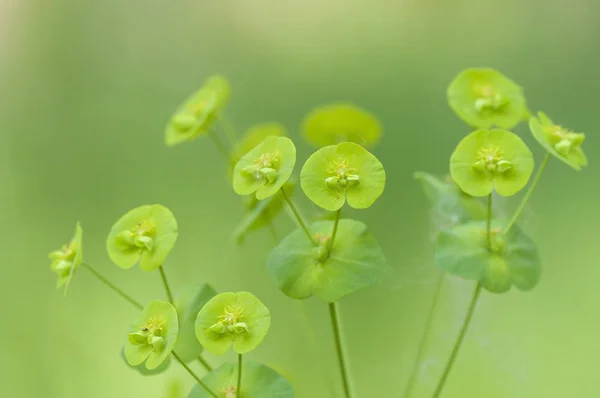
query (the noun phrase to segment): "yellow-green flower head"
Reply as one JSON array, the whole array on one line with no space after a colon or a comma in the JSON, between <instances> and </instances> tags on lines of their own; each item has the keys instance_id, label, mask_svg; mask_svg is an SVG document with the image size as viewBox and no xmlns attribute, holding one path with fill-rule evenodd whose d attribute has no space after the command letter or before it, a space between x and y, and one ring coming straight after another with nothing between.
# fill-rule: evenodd
<instances>
[{"instance_id":1,"label":"yellow-green flower head","mask_svg":"<svg viewBox=\"0 0 600 398\"><path fill-rule=\"evenodd\" d=\"M293 143L289 138L277 136L269 136L240 159L235 166L233 174L233 187L235 192L240 195L249 195L255 193L256 198L260 200L264 199L275 194L291 176L296 160L296 149Z\"/></svg>"},{"instance_id":2,"label":"yellow-green flower head","mask_svg":"<svg viewBox=\"0 0 600 398\"><path fill-rule=\"evenodd\" d=\"M56 273L58 277L57 284L57 289L64 286L66 295L70 283L77 268L83 262L82 239L82 229L80 223L77 223L74 236L69 244L65 244L61 248L50 253L49 257L52 261L51 266L51 270Z\"/></svg>"},{"instance_id":3,"label":"yellow-green flower head","mask_svg":"<svg viewBox=\"0 0 600 398\"><path fill-rule=\"evenodd\" d=\"M358 144L348 142L335 145L327 146L320 149L308 158L301 171L301 186L306 195L316 204L326 210L335 211L341 208L346 201L352 208L361 209L370 207L384 191L386 176L385 170L377 158Z\"/></svg>"},{"instance_id":4,"label":"yellow-green flower head","mask_svg":"<svg viewBox=\"0 0 600 398\"><path fill-rule=\"evenodd\" d=\"M176 343L179 328L177 314L175 307L169 303L158 300L155 300L148 304L144 309L140 317L131 328L131 329L124 347L124 354L127 361L131 366L137 366L145 362L145 365L148 370L156 369L167 359L174 348Z\"/></svg>"},{"instance_id":5,"label":"yellow-green flower head","mask_svg":"<svg viewBox=\"0 0 600 398\"><path fill-rule=\"evenodd\" d=\"M253 350L260 344L267 334L271 323L271 316L269 310L260 300L250 293L246 292L232 293L228 292L219 294L211 299L198 313L195 326L196 336L204 348L210 352L219 355L225 354L232 346L237 353L244 354Z\"/></svg>"},{"instance_id":6,"label":"yellow-green flower head","mask_svg":"<svg viewBox=\"0 0 600 398\"><path fill-rule=\"evenodd\" d=\"M303 134L307 141L316 146L320 147L337 144L343 142L353 142L368 147L374 146L380 141L382 128L379 122L375 116L369 112L353 104L343 102L341 103L335 103L319 107L311 111L304 120L303 130Z\"/></svg>"},{"instance_id":7,"label":"yellow-green flower head","mask_svg":"<svg viewBox=\"0 0 600 398\"><path fill-rule=\"evenodd\" d=\"M230 93L230 87L228 82L223 76L215 75L208 78L202 87L197 91L183 103L171 118L166 128L165 137L166 146L174 146L183 142L192 140L207 133L213 126L220 116L229 99Z\"/></svg>"},{"instance_id":8,"label":"yellow-green flower head","mask_svg":"<svg viewBox=\"0 0 600 398\"><path fill-rule=\"evenodd\" d=\"M285 128L282 124L275 122L268 122L264 123L258 124L249 128L236 144L232 152L231 161L234 166L240 159L249 152L264 141L267 137L272 136L284 137L288 135Z\"/></svg>"},{"instance_id":9,"label":"yellow-green flower head","mask_svg":"<svg viewBox=\"0 0 600 398\"><path fill-rule=\"evenodd\" d=\"M523 90L520 86L496 70L488 68L471 68L463 71L453 80L448 89L447 93L449 105L461 119L471 126L477 128L489 128L495 126L507 129L512 128L522 120L528 112Z\"/></svg>"},{"instance_id":10,"label":"yellow-green flower head","mask_svg":"<svg viewBox=\"0 0 600 398\"><path fill-rule=\"evenodd\" d=\"M141 268L145 271L151 271L161 266L174 245L178 235L178 229L176 220L170 210L163 206L157 204L140 206L130 211L120 218L113 226L107 240L107 250L110 258L116 265L124 269L130 268L139 262Z\"/></svg>"},{"instance_id":11,"label":"yellow-green flower head","mask_svg":"<svg viewBox=\"0 0 600 398\"><path fill-rule=\"evenodd\" d=\"M512 196L522 189L527 183L533 171L534 165L533 155L525 143L516 135L508 131L497 129L490 130L479 130L470 134L460 142L451 157L450 162L450 169L452 177L458 186L466 193L473 196L487 196L494 190L502 196Z\"/></svg>"},{"instance_id":12,"label":"yellow-green flower head","mask_svg":"<svg viewBox=\"0 0 600 398\"><path fill-rule=\"evenodd\" d=\"M543 112L538 112L538 118L532 116L529 121L530 130L538 142L550 153L576 170L579 170L588 164L587 158L581 148L581 144L585 141L585 134L573 132L561 126L554 124Z\"/></svg>"}]
</instances>

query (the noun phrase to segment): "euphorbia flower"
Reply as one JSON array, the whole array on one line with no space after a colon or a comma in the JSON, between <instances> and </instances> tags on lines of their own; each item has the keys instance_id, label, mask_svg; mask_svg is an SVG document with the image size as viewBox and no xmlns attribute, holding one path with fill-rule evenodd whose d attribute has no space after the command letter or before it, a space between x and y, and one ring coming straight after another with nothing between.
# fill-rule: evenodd
<instances>
[{"instance_id":1,"label":"euphorbia flower","mask_svg":"<svg viewBox=\"0 0 600 398\"><path fill-rule=\"evenodd\" d=\"M70 283L76 270L83 261L82 246L82 229L80 223L77 223L74 236L69 244L63 245L61 249L53 251L49 254L49 258L52 260L51 269L54 272L58 275L57 288L63 287L64 285L66 295Z\"/></svg>"}]
</instances>

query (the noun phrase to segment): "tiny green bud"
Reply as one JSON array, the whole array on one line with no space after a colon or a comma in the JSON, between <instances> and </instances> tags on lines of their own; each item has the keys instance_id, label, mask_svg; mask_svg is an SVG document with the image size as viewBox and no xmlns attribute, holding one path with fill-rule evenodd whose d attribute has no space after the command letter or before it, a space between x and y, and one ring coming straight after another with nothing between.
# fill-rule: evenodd
<instances>
[{"instance_id":1,"label":"tiny green bud","mask_svg":"<svg viewBox=\"0 0 600 398\"><path fill-rule=\"evenodd\" d=\"M76 270L81 264L83 262L82 237L82 229L80 223L77 223L74 236L69 244L63 245L61 249L53 251L49 254L49 257L52 261L51 266L51 270L56 273L58 277L56 286L59 288L65 286L64 294L66 295L70 283Z\"/></svg>"}]
</instances>

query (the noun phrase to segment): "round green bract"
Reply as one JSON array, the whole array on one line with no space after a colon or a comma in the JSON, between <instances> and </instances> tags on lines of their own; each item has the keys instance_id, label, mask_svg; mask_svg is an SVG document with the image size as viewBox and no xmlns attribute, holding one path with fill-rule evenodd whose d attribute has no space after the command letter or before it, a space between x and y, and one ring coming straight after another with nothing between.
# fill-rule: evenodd
<instances>
[{"instance_id":1,"label":"round green bract","mask_svg":"<svg viewBox=\"0 0 600 398\"><path fill-rule=\"evenodd\" d=\"M223 365L207 374L202 380L206 385L220 397L263 398L294 398L294 392L293 387L290 382L274 370L262 364L250 361L244 361L242 367L241 390L241 394L236 394L237 384L238 368L237 364L228 363ZM188 396L188 398L214 398L201 385L196 384ZM226 395L229 391L230 395Z\"/></svg>"},{"instance_id":2,"label":"round green bract","mask_svg":"<svg viewBox=\"0 0 600 398\"><path fill-rule=\"evenodd\" d=\"M452 275L466 279L478 281L489 291L495 293L502 293L508 291L514 284L519 290L528 291L535 287L539 280L541 272L541 263L535 243L517 226L513 226L507 235L503 236L500 222L494 221L492 225L492 249L488 250L488 242L486 228L486 222L473 221L440 233L437 240L435 250L435 263L442 270Z\"/></svg>"},{"instance_id":3,"label":"round green bract","mask_svg":"<svg viewBox=\"0 0 600 398\"><path fill-rule=\"evenodd\" d=\"M188 98L177 110L171 118L166 128L165 135L165 142L167 146L174 146L181 143L192 140L207 133L214 125L220 116L229 99L230 93L230 89L228 81L222 76L215 75L208 78L202 87Z\"/></svg>"},{"instance_id":4,"label":"round green bract","mask_svg":"<svg viewBox=\"0 0 600 398\"><path fill-rule=\"evenodd\" d=\"M319 147L337 144L343 142L353 142L368 147L376 145L380 141L382 128L379 122L375 116L369 112L351 103L335 103L319 107L310 112L305 119L303 127L303 134L307 141L312 144Z\"/></svg>"},{"instance_id":5,"label":"round green bract","mask_svg":"<svg viewBox=\"0 0 600 398\"><path fill-rule=\"evenodd\" d=\"M260 300L250 293L246 292L230 292L219 294L211 299L199 312L196 319L195 328L196 337L202 346L211 353L219 355L225 354L233 344L233 350L239 354L245 354L255 349L266 336L270 327L271 317L269 310Z\"/></svg>"},{"instance_id":6,"label":"round green bract","mask_svg":"<svg viewBox=\"0 0 600 398\"><path fill-rule=\"evenodd\" d=\"M60 249L54 251L49 254L49 257L52 261L51 266L51 270L56 273L58 277L56 287L59 288L64 287L64 295L66 296L69 286L76 271L83 261L82 230L79 221L76 225L74 236L71 240L69 244L65 245Z\"/></svg>"},{"instance_id":7,"label":"round green bract","mask_svg":"<svg viewBox=\"0 0 600 398\"><path fill-rule=\"evenodd\" d=\"M130 366L137 366L145 362L145 366L149 371L158 368L169 356L176 344L179 328L177 312L174 306L167 302L156 300L148 304L143 310L141 315L131 328L124 347L125 358ZM154 339L158 339L159 343L154 343Z\"/></svg>"},{"instance_id":8,"label":"round green bract","mask_svg":"<svg viewBox=\"0 0 600 398\"><path fill-rule=\"evenodd\" d=\"M177 311L179 323L179 331L175 348L179 358L185 362L190 362L196 359L202 353L203 348L196 337L195 330L195 324L198 313L207 302L213 297L218 295L214 288L207 284L195 284L187 287L176 297L174 304Z\"/></svg>"},{"instance_id":9,"label":"round green bract","mask_svg":"<svg viewBox=\"0 0 600 398\"><path fill-rule=\"evenodd\" d=\"M231 173L233 173L233 168L241 158L257 146L261 144L267 137L274 136L285 137L287 134L285 127L279 123L273 122L266 122L268 123L263 123L250 127L243 136L236 144L232 152L231 159Z\"/></svg>"},{"instance_id":10,"label":"round green bract","mask_svg":"<svg viewBox=\"0 0 600 398\"><path fill-rule=\"evenodd\" d=\"M521 190L527 183L533 171L534 165L533 155L523 140L513 133L498 129L478 130L470 134L461 141L452 155L450 161L450 170L453 179L463 191L472 196L487 196L494 190L502 196L512 196ZM501 162L507 162L511 165L505 172L491 172L487 170L481 170L475 167L478 162L486 161L490 153L498 155ZM496 160L492 163L497 164Z\"/></svg>"},{"instance_id":11,"label":"round green bract","mask_svg":"<svg viewBox=\"0 0 600 398\"><path fill-rule=\"evenodd\" d=\"M141 269L145 271L151 271L161 266L174 246L178 235L178 229L176 220L170 210L160 205L144 205L131 210L119 219L113 226L107 240L107 250L110 258L116 265L124 269L129 269L139 262ZM137 242L130 241L129 237ZM144 238L144 242L139 240Z\"/></svg>"},{"instance_id":12,"label":"round green bract","mask_svg":"<svg viewBox=\"0 0 600 398\"><path fill-rule=\"evenodd\" d=\"M320 244L316 247L308 238L302 229L297 229L281 241L279 245L273 249L267 263L268 271L280 290L289 297L297 299L306 299L314 295L327 302L335 302L352 293L380 284L389 269L383 253L375 239L367 230L366 225L358 221L343 218L339 223L335 239L327 257L327 248L331 245L330 241L334 225L334 221L322 221L311 224L308 229Z\"/></svg>"},{"instance_id":13,"label":"round green bract","mask_svg":"<svg viewBox=\"0 0 600 398\"><path fill-rule=\"evenodd\" d=\"M370 207L384 191L386 178L386 174L383 166L376 157L358 144L348 142L322 148L310 156L302 168L300 177L301 181L301 186L307 197L317 205L326 210L333 211L340 209L346 201L352 208L361 209Z\"/></svg>"},{"instance_id":14,"label":"round green bract","mask_svg":"<svg viewBox=\"0 0 600 398\"><path fill-rule=\"evenodd\" d=\"M587 158L581 147L586 135L582 133L574 133L554 123L543 112L538 112L538 118L532 116L529 120L529 126L532 133L536 140L551 154L578 171L583 167L587 166L588 162ZM565 146L561 146L561 144L568 144Z\"/></svg>"},{"instance_id":15,"label":"round green bract","mask_svg":"<svg viewBox=\"0 0 600 398\"><path fill-rule=\"evenodd\" d=\"M461 119L471 126L477 128L489 128L493 126L510 129L523 120L528 112L523 90L520 86L496 70L488 68L471 68L463 71L453 80L448 89L447 94L449 105Z\"/></svg>"},{"instance_id":16,"label":"round green bract","mask_svg":"<svg viewBox=\"0 0 600 398\"><path fill-rule=\"evenodd\" d=\"M288 137L269 136L261 143L241 158L235 166L233 174L233 186L236 193L240 195L249 195L254 193L257 199L261 200L273 195L283 186L291 176L296 160L296 149L292 141ZM268 178L263 170L270 170Z\"/></svg>"}]
</instances>

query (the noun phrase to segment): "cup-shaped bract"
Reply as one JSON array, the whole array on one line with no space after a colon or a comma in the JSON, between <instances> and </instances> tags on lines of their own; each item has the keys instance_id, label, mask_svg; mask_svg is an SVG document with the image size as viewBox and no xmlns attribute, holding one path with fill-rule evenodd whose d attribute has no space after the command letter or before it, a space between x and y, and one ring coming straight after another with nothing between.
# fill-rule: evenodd
<instances>
[{"instance_id":1,"label":"cup-shaped bract","mask_svg":"<svg viewBox=\"0 0 600 398\"><path fill-rule=\"evenodd\" d=\"M388 265L383 253L374 237L368 232L365 224L351 219L341 219L335 238L331 243L334 221L321 221L311 224L308 228L319 245L315 245L307 237L302 229L297 229L281 241L279 245L273 249L267 263L267 269L281 291L289 297L297 299L306 299L314 295L327 302L334 302L354 292L379 284L388 272Z\"/></svg>"},{"instance_id":2,"label":"cup-shaped bract","mask_svg":"<svg viewBox=\"0 0 600 398\"><path fill-rule=\"evenodd\" d=\"M137 366L145 362L145 366L149 371L158 368L169 356L175 346L179 329L177 312L174 306L167 302L156 300L149 303L143 310L141 315L132 326L125 345L124 350L125 357L128 363L132 366Z\"/></svg>"},{"instance_id":3,"label":"cup-shaped bract","mask_svg":"<svg viewBox=\"0 0 600 398\"><path fill-rule=\"evenodd\" d=\"M275 194L291 176L296 160L296 149L292 141L288 137L274 136L269 136L240 159L235 166L233 173L233 183L234 191L240 195L249 195L254 193L259 201Z\"/></svg>"},{"instance_id":4,"label":"cup-shaped bract","mask_svg":"<svg viewBox=\"0 0 600 398\"><path fill-rule=\"evenodd\" d=\"M460 142L451 157L450 162L450 170L453 179L463 191L472 196L487 196L494 190L502 196L512 196L525 187L533 171L534 165L533 155L530 150L520 137L509 131L498 129L478 130L470 134Z\"/></svg>"},{"instance_id":5,"label":"cup-shaped bract","mask_svg":"<svg viewBox=\"0 0 600 398\"><path fill-rule=\"evenodd\" d=\"M351 142L346 142L340 144L323 147L310 156L301 170L301 186L307 197L317 205L326 210L335 211L341 208L347 200L349 206L358 209L362 209L370 207L384 191L386 176L383 166L375 156L359 145Z\"/></svg>"},{"instance_id":6,"label":"cup-shaped bract","mask_svg":"<svg viewBox=\"0 0 600 398\"><path fill-rule=\"evenodd\" d=\"M116 265L124 269L129 269L139 262L141 269L145 271L151 271L161 266L174 245L178 235L178 229L176 220L170 210L161 205L146 205L135 208L124 215L114 224L107 239L107 250L110 258Z\"/></svg>"},{"instance_id":7,"label":"cup-shaped bract","mask_svg":"<svg viewBox=\"0 0 600 398\"><path fill-rule=\"evenodd\" d=\"M376 145L379 141L381 137L381 125L375 116L369 112L351 103L341 102L343 103L334 103L316 108L309 113L304 121L303 130L303 134L307 141L312 144L319 147L337 144L343 142L353 142L368 147Z\"/></svg>"},{"instance_id":8,"label":"cup-shaped bract","mask_svg":"<svg viewBox=\"0 0 600 398\"><path fill-rule=\"evenodd\" d=\"M184 142L192 140L207 133L214 125L219 118L229 99L230 93L230 87L228 82L223 76L213 75L207 79L202 87L193 94L181 105L170 119L165 132L165 141L166 145L171 147Z\"/></svg>"},{"instance_id":9,"label":"cup-shaped bract","mask_svg":"<svg viewBox=\"0 0 600 398\"><path fill-rule=\"evenodd\" d=\"M51 270L56 273L58 277L56 287L60 288L64 286L64 294L66 295L69 286L75 272L82 262L83 260L82 235L82 229L80 223L78 222L75 229L75 233L69 244L63 245L60 249L53 251L49 254L49 257L52 261L51 266Z\"/></svg>"},{"instance_id":10,"label":"cup-shaped bract","mask_svg":"<svg viewBox=\"0 0 600 398\"><path fill-rule=\"evenodd\" d=\"M508 291L514 284L519 290L526 291L530 290L538 283L541 272L541 263L535 243L516 225L511 228L507 235L503 235L500 222L493 220L491 231L491 247L488 247L487 225L485 221L475 221L460 225L439 234L435 249L435 263L442 270L452 275L471 280L479 281L486 290L495 293L502 293Z\"/></svg>"},{"instance_id":11,"label":"cup-shaped bract","mask_svg":"<svg viewBox=\"0 0 600 398\"><path fill-rule=\"evenodd\" d=\"M537 141L551 154L578 171L588 164L587 158L582 149L581 145L585 139L585 134L573 132L563 127L552 122L549 117L540 111L537 118L532 116L529 121L530 130Z\"/></svg>"},{"instance_id":12,"label":"cup-shaped bract","mask_svg":"<svg viewBox=\"0 0 600 398\"><path fill-rule=\"evenodd\" d=\"M202 381L213 391L223 398L294 398L294 392L293 387L290 382L274 370L262 364L251 361L244 361L241 382L241 391L237 392L237 385L238 369L237 364L227 363L212 371L205 376ZM201 385L197 384L191 391L187 398L214 398Z\"/></svg>"},{"instance_id":13,"label":"cup-shaped bract","mask_svg":"<svg viewBox=\"0 0 600 398\"><path fill-rule=\"evenodd\" d=\"M197 315L195 327L196 337L205 349L214 354L221 355L226 353L233 344L233 350L239 354L245 354L255 349L267 335L271 322L271 316L269 310L260 300L250 293L246 292L228 292L219 294L206 303Z\"/></svg>"},{"instance_id":14,"label":"cup-shaped bract","mask_svg":"<svg viewBox=\"0 0 600 398\"><path fill-rule=\"evenodd\" d=\"M528 112L523 90L520 86L496 70L488 68L471 68L463 71L453 80L448 89L447 94L449 105L461 119L471 126L477 128L489 128L493 126L510 129L523 120Z\"/></svg>"}]
</instances>

